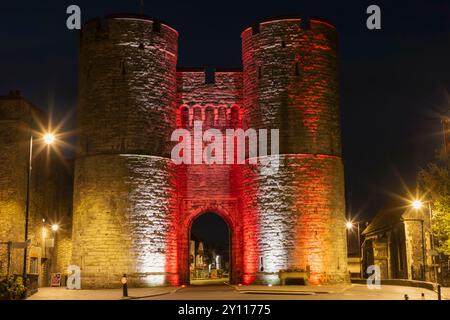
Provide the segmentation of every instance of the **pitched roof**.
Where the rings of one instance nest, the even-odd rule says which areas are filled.
[[[395,225],[400,222],[402,217],[405,212],[405,207],[398,206],[393,203],[384,207],[377,213],[371,222],[362,233],[364,235],[372,234],[375,233],[390,229]]]

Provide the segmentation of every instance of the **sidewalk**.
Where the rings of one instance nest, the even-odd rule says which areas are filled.
[[[441,287],[441,292],[443,300],[444,299],[449,299],[450,301],[450,287]]]
[[[46,287],[44,288],[39,288],[38,292],[27,299],[28,300],[122,300],[151,297],[169,294],[176,292],[179,288],[175,287],[166,287],[144,288],[130,288],[128,291],[128,298],[121,297],[123,293],[122,289],[112,289],[90,290],[69,290],[65,288],[54,288]]]
[[[309,295],[320,294],[341,293],[351,288],[353,286],[350,284],[344,284],[340,285],[335,285],[313,286],[295,286],[297,285],[281,286],[255,285],[241,286],[231,285],[234,289],[243,294],[288,294]]]

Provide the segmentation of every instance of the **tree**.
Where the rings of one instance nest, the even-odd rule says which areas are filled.
[[[438,153],[434,162],[430,163],[424,168],[420,169],[418,176],[418,184],[420,190],[424,190],[427,194],[427,198],[431,201],[432,211],[433,211],[432,224],[433,233],[437,242],[436,248],[438,252],[448,256],[450,253],[450,182],[449,159],[445,152],[442,151]]]

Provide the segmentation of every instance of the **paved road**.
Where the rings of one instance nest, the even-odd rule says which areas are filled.
[[[313,294],[305,292],[303,295],[266,293],[254,293],[248,294],[237,292],[233,286],[217,285],[195,286],[190,286],[186,288],[179,289],[172,287],[148,288],[129,288],[129,298],[140,298],[150,300],[403,300],[406,293],[411,300],[422,299],[421,293],[425,293],[425,300],[437,299],[436,293],[425,289],[399,286],[391,286],[385,285],[379,290],[370,290],[364,285],[352,285],[345,289],[345,287],[341,290],[334,290],[335,293],[320,293]],[[68,290],[64,288],[40,288],[38,293],[29,298],[31,300],[118,300],[122,299],[122,289],[88,290]],[[281,289],[258,286],[250,286],[248,287],[242,287],[243,290],[279,290]],[[444,288],[443,291],[444,298],[450,299],[450,288]],[[330,291],[325,287],[321,287],[320,290],[325,291]],[[296,287],[291,287],[292,291]]]
[[[404,295],[407,294],[410,300],[418,300],[422,299],[421,294],[424,293],[426,300],[437,300],[437,295],[433,292],[425,289],[399,286],[383,286],[378,290],[370,290],[364,285],[353,285],[346,291],[339,293],[330,293],[297,295],[287,294],[245,294],[237,292],[234,288],[224,285],[220,286],[215,285],[211,286],[192,286],[181,289],[174,293],[157,297],[145,298],[147,300],[404,300]]]

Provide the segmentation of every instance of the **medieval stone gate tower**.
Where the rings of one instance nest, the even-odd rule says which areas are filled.
[[[188,256],[189,229],[196,217],[206,212],[214,212],[226,220],[231,232],[231,281],[236,282],[279,282],[279,272],[304,271],[311,283],[348,281],[344,213],[344,181],[341,155],[337,69],[337,35],[334,26],[321,19],[282,18],[263,21],[242,32],[243,70],[217,69],[212,80],[207,80],[203,69],[177,69],[178,33],[168,25],[143,16],[115,15],[107,18],[103,25],[99,18],[88,22],[82,30],[80,54],[78,128],[80,133],[75,168],[73,238],[73,263],[81,266],[83,287],[115,286],[124,272],[134,285],[177,283],[189,281]],[[191,130],[195,120],[202,120],[207,127],[223,130],[230,128],[280,129],[279,169],[269,175],[263,165],[175,165],[170,158],[172,130],[182,127]]]

